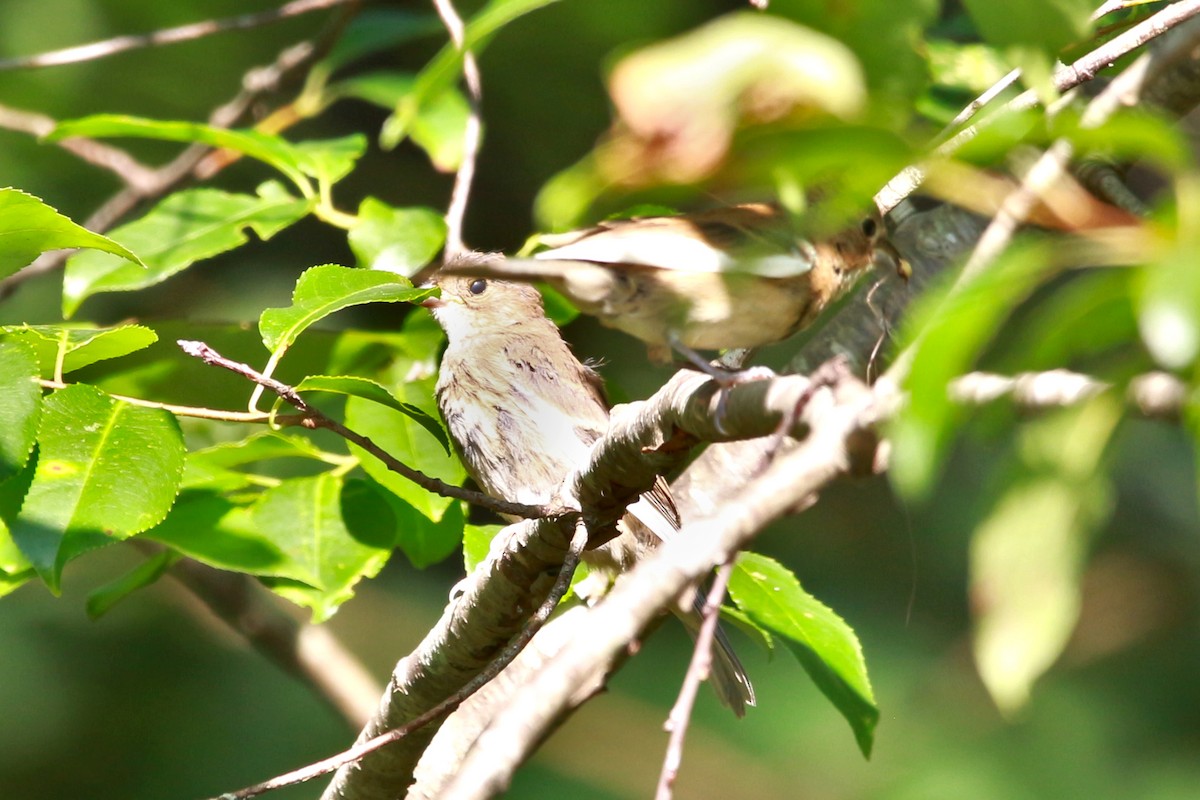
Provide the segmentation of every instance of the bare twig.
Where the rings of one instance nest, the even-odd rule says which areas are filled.
[[[207,20],[145,34],[119,36],[110,39],[28,56],[0,59],[0,70],[39,68],[62,65],[103,58],[134,49],[178,43],[228,31],[257,27],[358,0],[294,0],[275,9],[216,20]]]
[[[671,800],[673,793],[673,785],[682,761],[683,747],[692,710],[700,685],[708,676],[712,660],[712,647],[717,627],[719,613],[732,571],[733,562],[726,562],[717,572],[703,609],[703,621],[697,634],[692,657],[677,700],[669,715],[666,727],[670,733],[668,746],[655,795],[656,800]]]
[[[452,41],[462,53],[464,78],[470,110],[464,132],[462,161],[457,172],[449,205],[445,216],[447,231],[444,258],[451,259],[466,251],[462,236],[463,225],[473,181],[482,131],[481,108],[482,97],[481,76],[475,56],[465,45],[465,26],[450,0],[434,0],[435,8],[449,32]]]
[[[561,510],[497,500],[481,493],[448,484],[408,466],[388,453],[367,437],[352,430],[313,407],[291,386],[264,375],[248,365],[224,357],[204,342],[178,339],[177,344],[187,355],[197,358],[210,365],[218,366],[233,372],[272,392],[300,411],[305,417],[304,427],[327,429],[355,444],[377,458],[390,469],[428,491],[447,497],[464,500],[500,513],[527,518],[540,518],[558,515]]]
[[[1086,375],[1065,370],[1052,370],[1006,376],[982,372],[971,373],[954,380],[949,387],[949,396],[956,402],[974,405],[989,403],[1008,396],[1018,408],[1031,411],[1072,406],[1112,389],[1112,385]],[[1178,421],[1187,401],[1188,389],[1182,381],[1168,373],[1154,372],[1139,376],[1130,381],[1126,389],[1126,401],[1140,416]]]
[[[141,407],[164,410],[176,416],[242,423],[270,423],[282,426],[295,425],[302,425],[305,417],[298,415],[279,415],[272,417],[268,412],[243,412],[188,406],[158,402],[130,396],[109,393],[109,396],[116,400]],[[71,384],[58,380],[38,379],[37,383],[44,388],[55,389],[65,389]]]

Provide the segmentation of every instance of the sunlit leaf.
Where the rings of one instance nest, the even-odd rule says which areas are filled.
[[[505,526],[497,524],[489,525],[479,525],[467,524],[463,530],[463,553],[465,572],[470,575],[489,555],[491,544],[495,537]]]
[[[348,268],[335,265],[324,265],[310,268],[300,276],[293,294],[293,303],[290,307],[265,309],[260,318],[259,328],[264,344],[272,351],[289,346],[305,329],[335,312],[354,305],[375,302],[417,302],[436,293],[435,289],[415,289],[407,278],[389,272]]]
[[[730,595],[753,622],[769,631],[788,646],[817,686],[847,720],[864,755],[869,756],[874,738],[874,731],[879,717],[858,638],[850,627],[830,609],[805,592],[794,575],[779,563],[767,557],[751,553],[741,553],[738,558],[729,585]]]
[[[312,201],[294,198],[277,184],[266,183],[261,186],[257,195],[234,194],[214,189],[191,189],[170,195],[138,220],[116,228],[111,233],[115,239],[143,252],[146,268],[135,266],[107,254],[90,252],[77,254],[68,260],[64,279],[63,302],[64,315],[71,316],[88,296],[101,292],[138,290],[159,283],[197,262],[239,247],[248,241],[247,230],[252,230],[261,239],[266,240],[311,212]]]
[[[262,431],[239,441],[220,444],[187,453],[181,487],[185,489],[198,488],[218,489],[227,491],[243,487],[252,483],[250,476],[234,469],[251,464],[284,458],[299,458],[319,461],[324,454],[308,438],[276,431]]]
[[[411,276],[427,264],[438,253],[445,241],[446,225],[441,214],[427,208],[395,208],[373,198],[367,198],[360,205],[357,224],[348,232],[348,240],[359,264],[367,268]]]
[[[185,449],[176,419],[165,411],[129,405],[86,385],[72,385],[45,398],[39,433],[39,456],[33,481],[12,527],[12,537],[49,587],[57,592],[63,565],[84,552],[144,531],[163,520],[174,501],[182,472]]]
[[[38,363],[32,348],[21,342],[4,340],[0,342],[0,483],[8,480],[20,472],[27,462],[34,446],[41,410],[42,390],[35,380],[39,374]]]
[[[71,325],[15,325],[0,327],[0,336],[6,341],[19,342],[33,349],[41,375],[49,376],[53,374],[59,352],[63,351],[62,370],[65,374],[103,360],[118,358],[148,347],[159,339],[153,330],[140,325],[125,325],[115,328],[93,328]]]
[[[451,503],[440,520],[435,522],[393,494],[389,493],[390,504],[396,517],[397,529],[396,545],[414,566],[422,569],[441,562],[456,552],[465,539],[463,503]]]
[[[251,512],[254,526],[282,551],[296,568],[296,579],[305,585],[288,582],[269,582],[274,592],[311,610],[314,622],[327,620],[341,604],[353,596],[353,588],[362,578],[376,575],[390,556],[395,536],[395,520],[387,517],[387,503],[362,481],[344,482],[340,476],[327,473],[313,477],[292,479],[264,493]],[[376,513],[364,515],[359,507],[360,522],[369,517],[369,523],[350,527],[343,513],[364,503],[372,503]]]
[[[44,251],[68,248],[87,248],[104,251],[137,267],[143,265],[138,256],[116,241],[83,228],[33,196],[12,188],[0,188],[0,278],[10,275],[25,267]]]

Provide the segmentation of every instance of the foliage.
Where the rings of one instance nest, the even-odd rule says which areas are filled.
[[[291,408],[225,375],[191,381],[197,366],[168,342],[193,324],[186,282],[221,267],[224,292],[254,306],[209,330],[266,375],[284,376],[308,399],[406,464],[452,484],[466,480],[436,411],[433,392],[441,334],[415,306],[435,292],[411,282],[442,250],[448,227],[426,188],[398,187],[367,169],[375,137],[422,187],[461,165],[470,105],[457,87],[463,61],[432,14],[371,8],[354,18],[313,66],[286,111],[311,127],[274,123],[234,129],[185,120],[105,113],[58,123],[47,143],[79,137],[205,145],[242,164],[204,185],[175,189],[103,236],[84,229],[24,190],[0,189],[0,279],[50,250],[82,248],[66,261],[58,319],[30,316],[0,327],[0,596],[39,580],[55,594],[72,578],[67,566],[131,538],[152,548],[140,563],[92,593],[86,608],[95,617],[156,581],[182,557],[254,578],[324,622],[398,553],[421,569],[461,554],[469,571],[484,558],[497,528],[470,518],[464,503],[420,489],[357,446],[285,424]],[[968,522],[975,656],[983,682],[999,707],[1015,713],[1063,652],[1078,619],[1089,554],[1114,512],[1113,444],[1122,430],[1121,409],[1108,397],[1032,421],[974,415],[946,393],[952,379],[975,370],[1080,369],[1122,388],[1134,374],[1166,368],[1193,384],[1200,351],[1200,272],[1195,263],[1199,182],[1182,138],[1168,122],[1128,111],[1097,130],[1078,124],[1078,107],[1054,117],[1036,113],[1000,117],[954,158],[972,174],[1008,168],[1027,149],[1063,138],[1083,153],[1152,163],[1167,186],[1148,220],[1106,237],[1087,229],[1022,235],[990,268],[961,284],[942,276],[909,313],[897,343],[912,355],[906,407],[889,428],[892,482],[898,495],[917,505],[934,498],[957,445],[982,440],[1003,453],[977,475],[978,504]],[[688,207],[713,194],[731,200],[770,195],[794,211],[848,218],[934,138],[938,127],[1012,66],[1045,99],[1055,58],[1095,36],[1088,2],[967,2],[956,12],[927,3],[777,1],[767,15],[741,10],[668,37],[660,25],[652,43],[624,41],[607,74],[616,120],[589,150],[524,175],[525,203],[543,230],[561,229],[647,204]],[[729,589],[736,616],[787,648],[847,722],[863,754],[871,754],[879,713],[859,635],[775,558],[742,553]],[[467,40],[476,52],[521,30],[520,18],[567,12],[551,0],[490,0],[467,22]],[[351,99],[389,113],[358,130],[312,138]],[[285,240],[314,229],[333,239],[348,267],[311,256]],[[286,262],[290,299],[258,271],[270,261]],[[504,213],[511,202],[481,198],[490,185],[486,173],[472,202]],[[535,96],[540,87],[517,77],[497,92]],[[387,333],[360,329],[364,308],[387,319]],[[408,70],[388,58],[415,47],[425,61]],[[134,315],[145,322],[72,322],[85,309],[99,318]],[[1082,268],[1131,253],[1117,273]],[[1156,9],[1122,11],[1117,24],[1127,28]],[[258,413],[253,423],[232,421],[235,401]],[[531,153],[553,126],[531,122]],[[507,231],[509,244],[532,232]]]

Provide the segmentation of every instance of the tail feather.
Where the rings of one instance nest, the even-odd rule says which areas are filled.
[[[755,706],[756,700],[753,687],[723,628],[718,624],[715,632],[711,671],[711,683],[719,700],[739,717],[744,716],[746,706]],[[696,593],[692,611],[677,614],[694,640],[698,634],[702,619],[702,610],[705,600],[701,593]]]

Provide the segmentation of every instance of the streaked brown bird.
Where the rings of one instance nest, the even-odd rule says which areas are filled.
[[[591,446],[608,428],[609,413],[599,376],[575,357],[553,323],[545,316],[540,295],[529,285],[479,278],[467,278],[444,275],[435,279],[442,296],[424,301],[448,335],[448,346],[442,359],[436,391],[439,408],[469,473],[489,496],[531,504],[546,504],[568,474],[587,460]],[[660,479],[630,507],[618,524],[619,536],[584,555],[589,567],[611,576],[630,567],[640,556],[680,529],[679,515],[665,480]],[[720,699],[740,716],[746,705],[754,705],[754,692],[724,633],[718,629],[718,648],[714,649],[713,684]],[[699,608],[677,613],[693,634],[699,629]]]
[[[626,332],[649,344],[652,357],[665,360],[673,347],[694,358],[693,351],[759,346],[782,340],[813,323],[825,308],[847,291],[866,270],[878,263],[900,271],[899,255],[883,238],[883,227],[877,215],[864,218],[858,225],[813,243],[796,235],[784,212],[767,204],[746,204],[692,214],[644,217],[603,222],[589,229],[541,237],[550,248],[525,259],[478,259],[459,262],[443,269],[454,274],[548,283],[568,297],[581,311],[595,316],[605,325]]]

